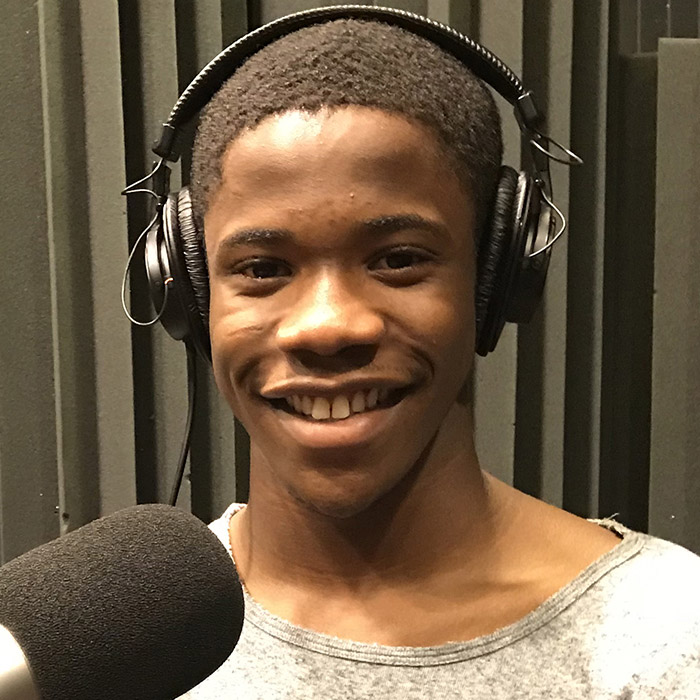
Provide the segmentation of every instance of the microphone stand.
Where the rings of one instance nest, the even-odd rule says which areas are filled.
[[[41,700],[37,690],[26,658],[21,648],[11,633],[4,626],[0,625],[0,700]]]

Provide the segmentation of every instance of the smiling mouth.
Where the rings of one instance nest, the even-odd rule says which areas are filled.
[[[364,391],[356,391],[351,395],[339,395],[332,398],[304,395],[297,395],[276,399],[265,399],[274,408],[311,422],[337,422],[345,420],[355,415],[392,407],[399,403],[409,392],[409,387],[393,389],[380,389],[374,388]]]

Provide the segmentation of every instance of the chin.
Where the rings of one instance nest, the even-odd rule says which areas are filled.
[[[347,520],[359,515],[365,511],[371,504],[371,502],[343,502],[327,500],[323,501],[316,500],[312,502],[305,502],[305,506],[326,517],[338,520]]]
[[[330,483],[325,479],[300,487],[298,483],[291,491],[294,499],[306,508],[329,518],[347,520],[365,512],[392,490],[395,484],[387,485],[378,484],[374,481],[354,475],[354,478],[332,479]]]

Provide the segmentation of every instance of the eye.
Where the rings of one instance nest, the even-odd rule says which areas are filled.
[[[415,281],[423,275],[425,266],[434,258],[426,251],[410,247],[401,246],[385,251],[375,257],[368,268],[381,276],[391,279],[398,283],[402,282],[409,283]]]
[[[233,272],[246,278],[252,280],[272,280],[290,276],[291,272],[289,266],[279,260],[267,258],[259,258],[242,262],[234,268]]]
[[[375,266],[375,270],[381,268],[394,270],[409,267],[419,262],[419,258],[415,252],[406,250],[399,250],[397,251],[393,251],[381,257]]]

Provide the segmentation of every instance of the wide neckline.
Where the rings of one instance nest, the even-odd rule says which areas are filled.
[[[273,614],[256,601],[244,587],[245,609],[245,621],[280,641],[314,652],[351,661],[397,666],[433,666],[455,663],[490,653],[526,637],[553,620],[610,571],[623,563],[639,552],[642,547],[645,535],[630,529],[611,518],[588,520],[620,536],[620,542],[589,565],[574,578],[520,619],[491,633],[467,640],[422,647],[382,645],[345,639],[301,627]],[[232,504],[221,517],[211,525],[233,559],[228,533],[230,518],[244,508],[246,504]]]

